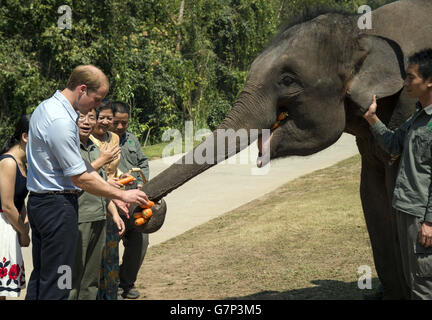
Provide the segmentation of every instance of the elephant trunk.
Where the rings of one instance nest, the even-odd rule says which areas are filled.
[[[199,174],[239,152],[245,148],[258,138],[258,130],[270,127],[269,123],[275,119],[267,119],[263,110],[267,107],[268,111],[268,99],[266,107],[261,104],[264,100],[257,98],[257,94],[252,92],[254,90],[245,88],[236,102],[233,108],[228,115],[215,131],[202,143],[190,151],[175,163],[145,184],[143,190],[151,200],[157,201]]]

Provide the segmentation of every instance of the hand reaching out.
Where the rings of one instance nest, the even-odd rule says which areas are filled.
[[[370,125],[374,125],[379,120],[377,116],[376,115],[377,106],[376,95],[373,95],[372,102],[367,111],[363,116],[363,118],[367,120]]]

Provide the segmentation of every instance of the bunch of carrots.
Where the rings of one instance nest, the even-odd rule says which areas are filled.
[[[134,213],[133,218],[134,216],[135,221],[135,225],[138,226],[142,225],[148,221],[152,215],[152,211],[151,207],[155,206],[153,201],[149,201],[147,205],[145,206],[140,206],[143,210],[139,212]],[[128,177],[116,181],[124,185],[131,182],[137,180],[132,176],[128,176]]]

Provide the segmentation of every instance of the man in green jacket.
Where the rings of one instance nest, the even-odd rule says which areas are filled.
[[[409,57],[404,88],[410,97],[418,99],[416,112],[400,127],[394,131],[389,130],[379,119],[376,115],[377,104],[375,95],[368,111],[362,116],[368,121],[372,133],[382,148],[395,157],[400,156],[399,169],[393,194],[392,204],[395,214],[405,279],[411,292],[411,299],[432,299],[432,49],[425,49]]]
[[[69,295],[69,300],[96,300],[99,286],[103,248],[106,246],[106,219],[107,209],[112,215],[121,235],[125,231],[124,223],[119,215],[114,203],[107,199],[102,197],[93,195],[87,192],[82,192],[78,198],[78,225],[79,233],[75,260],[72,277],[72,289]],[[96,169],[101,177],[107,180],[106,173],[103,166],[107,163],[118,157],[121,148],[115,147],[101,151],[89,138],[96,124],[96,112],[93,107],[86,115],[80,114],[77,122],[79,131],[81,156]]]
[[[149,243],[149,236],[139,231],[126,222],[126,232],[122,238],[124,247],[124,251],[120,268],[120,291],[123,290],[121,294],[123,298],[135,299],[140,296],[138,291],[134,286],[140,268],[143,262]],[[142,152],[140,143],[134,135],[127,131],[130,115],[130,110],[128,106],[121,102],[113,102],[114,110],[113,131],[120,137],[121,155],[121,159],[118,167],[124,174],[133,168],[140,168],[144,174],[146,180],[149,180],[149,170],[148,159]],[[137,180],[133,187],[140,188],[145,182],[139,173],[131,173]]]

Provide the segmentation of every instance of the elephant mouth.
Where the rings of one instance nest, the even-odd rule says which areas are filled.
[[[256,163],[257,167],[260,168],[267,164],[270,160],[270,144],[275,130],[276,130],[281,126],[288,120],[288,116],[287,112],[283,112],[279,114],[279,115],[276,122],[274,124],[270,130],[270,135],[263,138],[263,136],[261,133],[258,137],[257,143],[258,147],[258,155]]]

